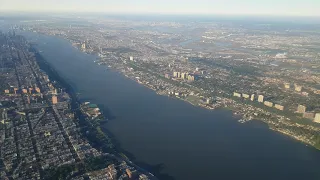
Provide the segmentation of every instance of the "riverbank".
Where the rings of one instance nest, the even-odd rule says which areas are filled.
[[[281,134],[270,131],[266,125],[258,121],[254,121],[245,125],[238,123],[230,111],[220,110],[211,111],[191,105],[175,98],[170,98],[163,96],[159,96],[153,91],[127,78],[117,71],[95,64],[96,56],[87,55],[74,48],[65,40],[60,38],[38,35],[30,35],[28,39],[36,43],[36,48],[46,60],[73,88],[81,101],[89,101],[99,105],[104,112],[111,112],[114,118],[102,126],[102,130],[107,133],[104,128],[111,131],[123,148],[133,154],[137,159],[130,158],[134,163],[145,162],[154,168],[158,168],[161,172],[169,174],[177,180],[184,179],[254,179],[258,177],[262,179],[286,178],[297,179],[318,179],[309,175],[310,171],[315,172],[320,163],[315,162],[319,155],[317,151]],[[300,176],[296,174],[288,177],[289,172],[300,172]],[[166,177],[162,178],[154,173],[159,179],[171,179]],[[226,174],[226,170],[233,173]],[[141,167],[149,167],[142,164]]]
[[[179,99],[189,103],[195,106],[197,106],[211,110],[216,109],[217,107],[230,109],[233,112],[238,112],[242,115],[240,123],[243,123],[254,119],[266,123],[269,127],[269,129],[281,132],[288,132],[285,134],[295,139],[319,149],[319,145],[320,136],[314,135],[314,133],[320,130],[317,125],[313,126],[306,125],[304,120],[297,117],[290,116],[290,119],[281,112],[275,112],[275,110],[259,104],[235,98],[227,94],[219,94],[214,98],[206,95],[206,97],[202,96],[198,88],[190,85],[196,93],[192,93],[196,97],[197,101],[191,100],[194,98],[187,98],[191,95],[187,93],[179,93],[182,91],[176,91],[178,95],[170,90],[164,90],[160,88],[155,84],[151,83],[148,79],[141,78],[142,74],[153,76],[160,81],[164,81],[176,87],[186,88],[186,84],[170,79],[167,79],[156,73],[146,70],[132,62],[126,62],[125,58],[120,57],[123,61],[118,67],[113,63],[111,67],[128,78],[154,91],[160,95],[167,96]],[[205,102],[208,98],[209,100],[215,99],[219,99],[211,105]],[[300,130],[303,132],[301,136]]]
[[[80,109],[80,103],[81,103],[76,93],[70,84],[69,84],[57,73],[55,69],[51,67],[49,63],[39,54],[35,48],[32,48],[31,51],[35,53],[37,62],[39,65],[40,69],[41,69],[46,72],[49,77],[52,81],[56,81],[60,87],[65,89],[66,92],[70,95],[71,99],[71,109],[74,113],[76,121],[77,120],[79,121],[75,124],[78,124],[82,130],[82,135],[87,137],[94,147],[99,149],[103,147],[102,146],[101,144],[99,148],[98,144],[103,142],[94,142],[94,139],[89,137],[85,133],[87,129],[86,126],[93,126],[88,123],[90,122],[86,120]],[[114,154],[115,150],[112,148],[108,149],[109,153],[113,152]],[[101,136],[108,137],[108,136],[104,134],[100,134],[103,135]],[[111,141],[110,137],[108,139]],[[111,143],[110,146],[113,146]],[[106,151],[105,147],[104,150]]]
[[[120,161],[125,161],[129,165],[133,166],[138,170],[148,175],[151,180],[158,180],[155,176],[147,170],[139,166],[132,162],[128,156],[131,157],[133,156],[128,152],[124,150],[120,147],[120,144],[111,133],[107,129],[103,128],[103,132],[101,129],[100,124],[94,124],[90,122],[82,112],[80,108],[81,101],[77,95],[76,91],[72,87],[64,78],[60,76],[56,70],[45,60],[33,46],[30,50],[35,53],[36,60],[41,70],[45,71],[48,76],[50,80],[55,81],[59,88],[63,89],[70,95],[71,99],[71,109],[75,116],[76,124],[81,131],[83,137],[85,137],[94,148],[102,150],[102,152],[109,154],[114,158]],[[111,119],[111,115],[105,112],[105,117]]]

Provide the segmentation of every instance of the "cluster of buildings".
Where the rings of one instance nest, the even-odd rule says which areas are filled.
[[[258,95],[257,100],[259,103],[263,103],[265,106],[269,107],[273,107],[281,111],[285,110],[284,109],[284,106],[280,105],[281,104],[276,104],[272,102],[268,101],[264,101],[264,96],[262,95]],[[234,97],[238,97],[241,98],[241,97],[245,99],[250,99],[252,101],[256,100],[255,99],[255,94],[251,94],[251,95],[243,93],[242,94],[240,93],[234,92],[233,95]]]
[[[305,111],[307,110],[307,107],[303,105],[298,105],[297,110],[296,112],[302,114],[304,118],[310,119],[314,120],[314,122],[320,123],[320,113],[309,112]]]
[[[148,180],[149,178],[144,174],[136,174],[136,170],[133,169],[129,167],[124,164],[122,164],[120,171],[125,172],[118,177],[119,172],[117,170],[114,164],[112,164],[105,168],[100,170],[91,172],[87,174],[90,179],[93,180],[99,180],[104,179],[109,180],[125,180],[129,179],[142,180]]]
[[[125,169],[129,169],[136,175],[150,179],[151,175],[146,175],[134,167],[131,162],[113,155],[103,153],[102,151],[92,147],[88,139],[83,137],[81,130],[76,123],[75,115],[70,107],[71,99],[69,95],[62,90],[57,90],[58,85],[57,82],[51,82],[47,75],[39,68],[33,53],[29,51],[30,47],[24,38],[20,36],[10,36],[0,33],[0,69],[5,70],[0,72],[0,76],[4,78],[0,85],[1,90],[0,95],[0,179],[43,179],[49,174],[46,174],[47,170],[56,168],[64,165],[75,165],[80,164],[91,158],[105,158],[112,159],[114,163],[106,168],[103,172],[107,175],[105,179],[128,179],[129,176]],[[101,179],[98,175],[92,174],[84,169],[72,169],[69,175],[73,180],[96,179]],[[101,113],[99,109],[91,104],[87,104],[88,114],[94,117]]]
[[[300,92],[302,91],[302,86],[301,86],[297,84],[295,82],[293,86],[295,91]],[[292,86],[291,83],[284,83],[285,90],[286,89],[291,89]]]
[[[93,52],[99,50],[100,59],[98,64],[105,64],[144,85],[160,94],[168,94],[182,97],[195,93],[198,97],[211,95],[215,96],[224,95],[230,96],[230,92],[235,88],[243,92],[264,92],[268,87],[268,97],[280,97],[272,102],[268,100],[262,95],[254,95],[237,92],[234,96],[252,101],[256,100],[265,106],[275,108],[281,111],[287,110],[294,111],[296,102],[295,95],[301,94],[306,101],[313,100],[313,104],[317,103],[315,94],[320,94],[316,88],[311,91],[310,86],[286,83],[283,88],[279,88],[289,78],[296,82],[308,82],[315,84],[320,82],[319,77],[308,69],[306,74],[304,69],[283,67],[278,61],[286,63],[297,63],[296,59],[290,59],[290,55],[301,57],[300,61],[308,63],[306,59],[317,59],[313,52],[299,46],[290,46],[298,43],[315,42],[315,38],[306,34],[297,40],[296,36],[279,34],[275,35],[264,30],[262,36],[254,36],[248,34],[228,36],[224,34],[234,34],[235,27],[213,26],[195,24],[184,26],[186,30],[193,31],[188,27],[202,27],[203,32],[191,33],[188,38],[183,34],[178,32],[166,33],[157,30],[141,31],[137,29],[129,30],[136,25],[142,26],[151,24],[140,22],[123,22],[119,20],[114,22],[99,20],[99,28],[63,27],[56,28],[43,25],[34,26],[32,30],[53,35],[62,34],[72,42],[82,43],[87,40],[86,45],[86,52]],[[266,54],[262,53],[256,56],[257,49],[264,51],[268,49],[276,49],[287,52],[287,54]],[[193,71],[197,67],[208,69],[206,73],[201,72],[203,76],[193,83],[188,83],[196,80],[198,73]],[[294,126],[302,130],[301,126],[289,123],[284,128],[289,129]],[[240,48],[246,48],[245,52],[230,47],[235,44]],[[180,44],[180,42],[190,39],[199,39],[199,34],[203,35],[201,40],[192,40]],[[158,27],[169,27],[159,22]],[[319,61],[314,61],[308,65],[314,66]],[[183,72],[193,72],[194,78],[188,74]],[[289,45],[279,48],[279,43]],[[222,37],[226,43],[219,44]],[[311,114],[304,113],[306,117],[311,117]],[[110,22],[115,30],[110,30]],[[236,32],[242,33],[242,28]],[[236,107],[235,103],[229,106]],[[283,92],[284,88],[289,91]],[[163,74],[167,79],[162,78]],[[178,82],[174,80],[184,80]],[[265,118],[265,122],[270,121]],[[248,111],[248,108],[243,110]]]
[[[295,112],[303,114],[303,117],[309,119],[313,119],[314,121],[315,122],[320,123],[320,113],[308,112],[305,110],[307,109],[306,106],[302,105],[298,105],[297,111]],[[258,95],[257,101],[264,104],[265,106],[269,107],[273,107],[281,111],[285,110],[284,109],[284,106],[280,105],[281,104],[276,104],[272,102],[268,101],[264,101],[264,96],[262,95]],[[251,95],[243,93],[240,93],[234,92],[233,95],[235,97],[246,99],[251,99],[249,100],[254,101],[255,99],[255,94],[251,94]]]
[[[91,119],[95,119],[101,115],[102,114],[99,108],[96,104],[93,104],[89,102],[85,102],[81,104],[81,108],[82,112],[83,112]]]
[[[88,173],[88,177],[89,176],[91,180],[110,179],[116,179],[117,177],[117,170],[115,168],[114,164],[112,164],[105,168],[100,170]]]
[[[41,93],[41,92],[40,88],[35,86],[36,87],[22,88],[21,89],[14,87],[9,88],[11,89],[5,89],[4,92],[5,93],[10,95],[11,94],[23,93],[24,94],[37,94]]]
[[[309,93],[305,91],[301,91],[303,90],[303,86],[297,85],[299,84],[294,83],[293,86],[293,90],[298,93],[299,93],[304,96],[308,97],[309,95]],[[286,89],[291,89],[292,87],[291,83],[284,83],[285,90]],[[317,90],[314,90],[314,93],[317,94]]]
[[[183,71],[183,73],[179,72],[173,72],[173,77],[175,78],[191,81],[195,81],[196,79],[196,75],[192,74],[187,73],[189,72],[184,73]],[[167,73],[166,77],[169,78],[169,76]]]
[[[301,91],[303,90],[303,87],[295,83],[293,84],[293,90],[296,92],[300,93],[300,94],[307,97],[308,95],[309,97],[309,93],[305,91]],[[286,89],[291,89],[292,87],[292,85],[289,83],[284,83],[285,90]],[[315,90],[314,93],[317,94],[317,90]]]

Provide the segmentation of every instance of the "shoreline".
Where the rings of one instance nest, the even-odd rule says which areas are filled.
[[[175,99],[184,101],[185,102],[197,107],[204,108],[208,110],[210,110],[225,109],[229,111],[233,114],[238,111],[236,108],[229,106],[217,105],[217,107],[216,108],[214,103],[213,107],[209,107],[205,104],[198,103],[198,104],[195,103],[185,98],[173,95],[167,94],[162,93],[142,82],[134,78],[127,75],[120,71],[117,71],[113,68],[109,68],[113,70],[114,70],[122,75],[127,78],[134,81],[139,84],[151,90],[157,94],[158,95],[164,96]],[[263,119],[255,118],[249,118],[245,116],[246,115],[241,113],[236,115],[237,118],[240,118],[237,123],[246,123],[253,120],[259,121],[266,124],[268,127],[268,129],[277,132],[281,133],[281,134],[291,138],[306,145],[307,146],[311,146],[317,150],[320,150],[320,147],[318,147],[310,141],[307,140],[303,138],[299,137],[293,133],[286,132],[286,130],[282,128],[278,128],[274,126],[275,125]],[[74,46],[73,47],[79,50],[84,53],[89,54],[89,53],[81,51],[82,50]],[[98,55],[96,54],[92,54],[96,56]]]
[[[310,146],[316,149],[316,150],[320,150],[320,147],[317,147],[313,144],[307,141],[302,138],[296,137],[293,133],[289,133],[282,129],[273,127],[268,123],[261,119],[251,119],[245,118],[244,114],[236,114],[235,116],[234,112],[238,112],[235,109],[229,106],[228,107],[224,106],[219,106],[211,108],[211,107],[206,106],[206,104],[196,104],[190,101],[185,98],[181,98],[173,95],[173,96],[166,94],[160,93],[155,89],[142,82],[135,79],[119,71],[114,71],[119,73],[125,77],[136,82],[136,83],[141,85],[151,90],[157,94],[158,95],[163,96],[174,99],[181,100],[196,107],[204,108],[208,110],[213,110],[224,109],[231,112],[233,115],[233,117],[237,118],[237,122],[240,123],[246,123],[253,120],[261,122],[265,124],[269,127],[267,128],[272,131],[277,132],[288,137],[306,145],[306,146]],[[84,53],[88,54],[88,53],[81,51]],[[115,69],[110,68],[113,70]]]
[[[62,77],[59,74],[45,59],[39,52],[38,50],[31,45],[31,51],[35,53],[36,60],[41,70],[45,71],[50,78],[55,81],[64,88],[71,98],[71,109],[75,115],[75,120],[78,127],[85,126],[83,127],[89,126],[88,122],[92,125],[90,122],[85,119],[85,117],[81,111],[80,108],[81,101],[77,95],[77,94],[73,87]],[[103,128],[102,124],[99,124],[98,128],[104,129],[103,130],[102,134],[110,139],[111,144],[113,147],[109,149],[110,151],[103,149],[103,146],[107,144],[102,142],[98,148],[88,137],[82,129],[80,134],[85,137],[93,146],[101,150],[105,153],[113,153],[117,158],[121,158],[124,161],[128,163],[144,173],[149,175],[151,179],[157,180],[158,174],[161,175],[161,172],[154,172],[151,170],[143,168],[139,165],[133,162],[137,159],[131,153],[121,148],[121,144],[117,141],[115,137],[110,131],[105,128]],[[106,119],[111,115],[103,113]],[[102,123],[104,124],[108,122]]]
[[[113,70],[118,73],[119,73],[125,77],[132,80],[141,85],[151,90],[157,94],[157,95],[166,96],[170,98],[178,99],[186,102],[194,106],[196,106],[210,110],[221,109],[226,109],[230,111],[233,113],[239,111],[235,108],[230,106],[220,106],[213,108],[209,108],[204,105],[206,104],[196,104],[190,101],[185,98],[179,98],[175,96],[171,96],[167,94],[161,93],[160,93],[155,89],[142,82],[138,82],[135,78],[131,77],[120,71],[117,71],[115,68],[111,67],[106,68],[112,70]],[[309,145],[318,150],[320,150],[320,147],[317,147],[316,144],[312,144],[312,142],[303,139],[295,136],[298,136],[294,134],[286,132],[283,129],[275,127],[274,124],[270,123],[264,119],[254,118],[253,119],[247,120],[246,119],[244,123],[252,120],[256,120],[264,123],[269,127],[267,128],[273,131],[278,132],[279,132],[284,135],[288,136],[291,138],[303,143],[307,145]],[[54,36],[65,40],[69,42],[73,48],[75,48],[83,53],[96,56],[97,60],[100,57],[95,53],[90,53],[82,51],[79,47],[73,45],[70,39],[59,36]],[[241,119],[245,118],[243,114],[239,113],[241,114],[237,114],[237,117],[240,117]],[[105,128],[103,128],[106,133],[108,134],[112,134]],[[116,141],[113,135],[113,141]],[[45,35],[47,34],[42,34]],[[99,65],[101,64],[96,64]],[[124,151],[126,150],[121,150]]]
[[[281,133],[281,134],[291,138],[306,145],[306,146],[310,146],[316,149],[316,150],[320,150],[320,147],[316,147],[315,145],[310,142],[303,139],[304,138],[297,137],[294,134],[286,132],[285,130],[278,128],[273,127],[268,123],[261,119],[251,119],[245,118],[244,114],[240,114],[234,115],[235,109],[229,106],[228,107],[224,106],[213,107],[213,108],[206,106],[206,104],[199,104],[201,103],[196,104],[190,101],[185,98],[181,98],[176,96],[171,96],[167,94],[164,94],[158,93],[158,91],[154,89],[143,83],[139,83],[138,81],[133,78],[131,78],[128,76],[120,72],[122,74],[126,77],[147,88],[152,90],[153,91],[158,95],[164,96],[175,99],[184,101],[185,102],[194,106],[207,109],[208,110],[226,109],[226,110],[230,111],[233,115],[233,117],[236,117],[240,119],[238,120],[239,123],[246,123],[253,120],[261,122],[267,125],[269,130],[273,130],[272,131]],[[243,122],[241,122],[239,120],[240,120]]]

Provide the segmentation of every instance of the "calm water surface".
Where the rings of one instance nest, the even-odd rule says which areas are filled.
[[[199,179],[214,179],[231,180],[235,179],[256,180],[271,180],[279,179],[302,180],[320,180],[320,152],[292,139],[270,130],[263,124],[257,121],[241,124],[233,117],[231,112],[223,110],[212,111],[193,106],[184,102],[155,94],[154,92],[112,70],[108,70],[103,66],[99,66],[94,63],[95,57],[81,52],[74,48],[65,40],[59,38],[27,33],[26,37],[31,41],[38,43],[37,48],[46,59],[72,86],[80,95],[82,99],[89,100],[100,105],[112,113],[115,118],[104,126],[116,137],[122,148],[134,155],[136,162],[143,162],[161,170],[160,178],[169,179],[169,175],[178,180]]]

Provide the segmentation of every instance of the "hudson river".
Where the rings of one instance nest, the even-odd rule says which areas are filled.
[[[80,96],[81,100],[87,100],[97,104],[107,113],[111,113],[115,117],[103,126],[112,133],[122,149],[129,152],[134,157],[133,161],[152,171],[161,179],[194,180],[208,179],[213,180],[232,180],[236,179],[245,180],[282,180],[286,179],[295,180],[320,180],[320,152],[288,137],[270,130],[263,124],[258,121],[254,121],[244,124],[239,124],[230,111],[222,110],[213,111],[193,106],[185,102],[159,95],[143,86],[112,70],[108,70],[105,66],[100,66],[94,63],[95,56],[87,55],[72,47],[68,41],[59,38],[27,33],[26,37],[29,41],[38,43],[36,47],[40,53],[62,77],[66,79]]]

